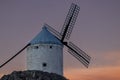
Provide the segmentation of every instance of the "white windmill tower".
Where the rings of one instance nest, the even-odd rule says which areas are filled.
[[[30,42],[32,44],[28,47],[27,48],[27,69],[30,70],[38,70],[50,72],[55,73],[62,75],[63,73],[63,44],[52,34],[47,30],[46,26],[45,24],[41,32]]]
[[[31,41],[24,47],[19,51],[12,57],[0,66],[0,68],[7,64],[9,62],[13,59],[25,49],[27,48],[27,69],[30,70],[40,70],[44,71],[58,74],[63,75],[63,46],[66,46],[68,48],[68,52],[78,60],[86,67],[88,67],[90,62],[91,57],[89,56],[83,51],[78,47],[71,42],[66,41],[70,38],[70,35],[72,31],[74,25],[80,9],[80,7],[73,3],[72,4],[70,8],[62,28],[61,33],[57,32],[56,30],[49,26],[50,25],[45,24],[41,32]]]

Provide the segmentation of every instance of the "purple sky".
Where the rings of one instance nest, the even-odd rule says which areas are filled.
[[[83,50],[89,55],[92,57],[90,68],[98,67],[111,66],[115,66],[120,65],[120,54],[119,56],[120,50],[120,0],[0,0],[0,52],[0,64],[1,64],[13,55],[32,39],[36,34],[40,32],[44,23],[46,23],[53,27],[55,29],[59,31],[61,31],[62,26],[63,24],[69,8],[72,2],[74,2],[80,5],[80,12],[73,30],[70,40],[71,41]],[[14,70],[24,70],[25,68],[25,50],[21,55],[17,56],[14,60],[1,69],[0,68],[0,73],[5,72],[10,72]],[[82,68],[85,67],[78,62],[75,58],[68,54],[67,49],[68,48],[65,48],[64,53],[64,63],[65,69],[70,68],[76,68],[80,67]]]

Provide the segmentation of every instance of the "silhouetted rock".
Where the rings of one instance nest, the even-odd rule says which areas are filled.
[[[60,75],[53,73],[44,72],[35,70],[28,70],[26,71],[15,71],[8,75],[4,75],[0,80],[68,80],[66,78]]]

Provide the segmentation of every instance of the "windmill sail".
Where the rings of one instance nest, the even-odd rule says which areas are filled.
[[[67,42],[64,42],[64,39],[69,39],[70,37],[70,33],[71,35],[72,30],[77,18],[78,14],[80,10],[80,7],[73,3],[72,3],[66,18],[62,29],[61,32],[62,37],[61,41],[64,45],[68,47],[68,52],[81,62],[85,67],[88,67],[90,60],[90,56],[89,56],[83,51],[71,42],[70,41],[68,45]]]
[[[83,51],[71,42],[69,42],[69,46],[70,46],[76,50],[74,51],[76,51],[82,55],[87,61],[90,61],[91,57],[89,56]]]
[[[67,45],[68,49],[68,52],[81,62],[85,67],[88,67],[90,62],[90,58],[92,58],[86,54],[86,53],[76,46],[71,42]]]
[[[68,48],[68,52],[73,56],[79,61],[86,67],[87,67],[87,69],[89,64],[85,62],[83,58],[79,56],[77,55],[79,54],[75,54],[77,53],[72,50]]]
[[[0,64],[0,68],[1,68],[11,61],[12,60],[23,51],[31,44],[28,44],[24,47],[13,56],[1,65]]]
[[[84,52],[76,46],[71,42],[69,44],[63,43],[67,48],[68,46],[68,52],[72,55],[78,60],[86,67],[88,67],[90,62],[91,57],[89,56]]]
[[[59,39],[61,40],[62,36],[60,33],[53,28],[47,24],[44,24],[44,25],[47,29],[49,31],[53,34]]]
[[[71,35],[72,30],[77,18],[80,8],[80,7],[73,3],[72,3],[66,18],[64,23],[63,26],[62,31],[61,29],[62,41],[64,41],[64,39],[69,39],[70,37],[70,33]]]
[[[68,51],[70,54],[74,54],[72,55],[79,60],[84,66],[88,67],[90,62],[91,57],[89,56],[83,51],[71,42],[67,45],[69,46]]]

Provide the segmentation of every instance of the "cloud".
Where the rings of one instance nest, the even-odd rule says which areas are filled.
[[[68,79],[73,80],[120,80],[120,67],[105,67],[101,68],[97,68],[85,69],[68,69],[65,71],[65,75]]]

